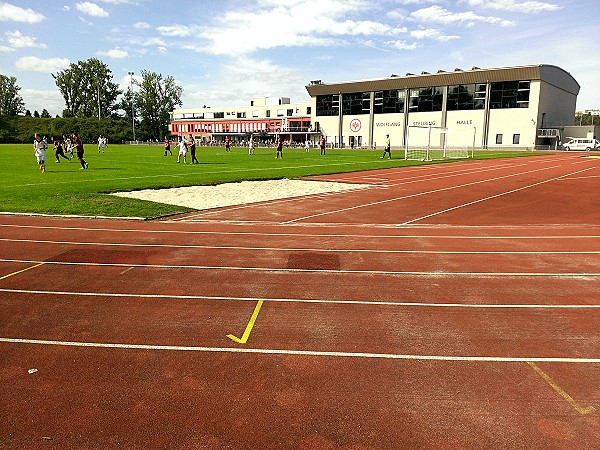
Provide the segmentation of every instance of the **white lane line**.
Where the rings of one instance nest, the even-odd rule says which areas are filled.
[[[349,238],[386,239],[471,239],[475,240],[516,239],[593,239],[600,238],[600,234],[596,235],[552,235],[534,236],[504,235],[483,236],[429,235],[424,234],[412,235],[403,234],[401,235],[333,233],[271,233],[267,230],[258,232],[254,231],[241,231],[237,232],[224,230],[207,231],[195,230],[149,230],[134,228],[123,229],[115,228],[95,228],[10,224],[0,224],[0,228],[13,228],[43,230],[76,231],[110,233],[161,234],[186,235],[244,236],[258,236],[262,238],[266,236],[283,237],[336,238],[334,237]],[[442,226],[428,226],[417,225],[410,227],[403,227],[403,230],[415,229],[419,230],[426,229],[460,229],[477,230],[502,229],[513,230],[524,227],[504,226],[460,226],[456,227]],[[540,225],[525,227],[533,230],[540,229],[551,232],[558,227],[564,229],[565,225],[558,224]],[[392,223],[384,226],[394,232],[398,232],[398,227]],[[293,224],[296,226],[312,228],[313,224]],[[600,228],[596,225],[585,225],[586,230]],[[247,222],[237,225],[248,228]],[[316,227],[322,229],[324,225],[316,225]],[[270,224],[275,228],[281,225]],[[376,225],[368,224],[367,226],[371,228]],[[341,224],[355,226],[357,224]],[[340,224],[328,224],[327,226]],[[571,225],[566,228],[573,228]],[[549,225],[552,229],[548,230]]]
[[[404,302],[349,300],[315,299],[283,298],[246,297],[224,296],[181,295],[153,294],[115,293],[81,292],[17,289],[9,289],[1,288],[0,292],[5,293],[51,296],[50,295],[60,296],[115,298],[160,299],[192,300],[256,302],[262,300],[266,302],[277,303],[324,304],[338,304],[343,305],[399,307],[469,309],[543,309],[600,309],[600,304],[477,304],[447,303]]]
[[[403,276],[425,276],[444,277],[453,276],[476,277],[561,277],[569,278],[578,277],[599,277],[600,273],[593,272],[589,273],[582,272],[578,273],[573,272],[561,273],[535,272],[461,272],[439,271],[397,271],[375,270],[357,270],[341,269],[337,270],[323,269],[307,269],[278,267],[246,267],[195,265],[141,264],[78,262],[50,261],[6,259],[0,259],[1,262],[32,264],[43,263],[47,265],[57,265],[91,267],[133,267],[155,269],[184,269],[207,270],[217,270],[269,272],[308,273],[331,274],[357,274]]]
[[[552,167],[541,168],[523,172],[471,182],[427,191],[424,191],[399,197],[361,204],[350,207],[314,214],[282,222],[283,225],[292,224],[296,222],[314,218],[362,208],[379,205],[383,204],[432,194],[471,186],[499,180],[552,169],[558,168],[561,166],[550,166]]]
[[[497,194],[459,205],[439,211],[417,218],[416,218],[398,225],[401,226],[411,224],[432,217],[446,213],[455,210],[494,199],[538,186],[548,183],[563,179],[570,176],[591,170],[593,168],[588,168],[560,176],[521,187]]]
[[[262,247],[231,245],[223,245],[219,246],[209,245],[177,244],[153,244],[121,243],[66,241],[43,240],[35,239],[18,239],[0,238],[0,242],[24,243],[58,245],[87,246],[110,247],[139,248],[166,248],[185,249],[234,250],[263,251],[286,252],[303,252],[364,253],[407,254],[480,255],[580,255],[600,254],[600,250],[596,251],[592,250],[582,251],[475,251],[477,250],[465,251],[435,250],[405,250],[383,249],[367,248],[369,249],[349,248],[345,249],[339,248],[297,247]]]
[[[386,359],[395,360],[417,360],[463,362],[497,362],[514,363],[518,362],[571,363],[579,363],[596,364],[600,363],[600,358],[537,357],[539,356],[524,357],[482,356],[419,355],[412,354],[371,353],[357,352],[323,351],[275,349],[263,348],[218,347],[159,345],[116,343],[87,342],[29,339],[0,337],[0,342],[18,344],[76,347],[164,351],[178,351],[216,353],[237,353],[271,355],[315,356],[320,357],[347,358]]]

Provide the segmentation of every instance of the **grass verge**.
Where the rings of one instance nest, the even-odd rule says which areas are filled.
[[[380,150],[349,150],[341,149],[327,150],[327,155],[321,157],[318,150],[284,149],[284,159],[275,159],[275,149],[258,148],[255,156],[248,156],[246,148],[234,148],[228,153],[221,147],[198,148],[197,154],[200,164],[190,165],[189,154],[186,163],[177,164],[176,150],[172,156],[163,156],[162,146],[140,146],[110,145],[104,154],[99,154],[95,145],[87,145],[85,157],[90,169],[82,170],[77,160],[55,162],[52,146],[49,146],[45,174],[39,170],[33,152],[32,144],[0,144],[1,163],[0,168],[0,211],[5,212],[120,217],[139,217],[150,218],[190,211],[190,208],[107,195],[114,192],[147,189],[155,189],[199,185],[208,185],[247,180],[276,179],[415,165],[426,163],[404,160],[402,151],[393,152],[394,160],[380,159]],[[524,152],[487,152],[475,152],[475,159],[523,156],[531,156],[540,153]]]

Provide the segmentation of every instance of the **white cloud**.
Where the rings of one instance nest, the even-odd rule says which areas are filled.
[[[41,113],[45,108],[52,116],[61,115],[65,107],[64,99],[58,89],[46,90],[23,89],[19,92],[25,103],[25,108],[32,112],[37,111]]]
[[[53,58],[43,59],[36,57],[23,57],[15,62],[15,67],[20,70],[34,72],[50,73],[62,70],[68,67],[70,63],[69,59],[59,58]]]
[[[9,47],[1,45],[0,46],[0,53],[6,53],[13,52],[14,50],[14,48]]]
[[[118,48],[117,48],[106,51],[99,51],[98,50],[97,55],[102,56],[104,56],[115,59],[122,59],[126,58],[129,55],[127,51],[122,50]]]
[[[136,29],[150,29],[151,27],[151,25],[145,22],[136,22],[133,27]]]
[[[307,94],[305,88],[306,78],[293,70],[282,66],[266,59],[254,59],[243,56],[238,58],[231,59],[229,63],[223,65],[221,72],[212,77],[202,80],[202,85],[184,85],[184,103],[199,105],[205,104],[211,106],[240,106],[240,99],[244,101],[251,98],[260,97],[269,97],[286,96],[306,101]]]
[[[421,22],[430,23],[440,23],[446,25],[455,24],[457,23],[469,26],[479,22],[484,23],[496,24],[503,27],[514,26],[515,22],[492,16],[481,16],[471,12],[463,12],[455,13],[447,10],[439,6],[435,5],[429,7],[420,9],[415,11],[410,14],[410,18]]]
[[[183,25],[176,24],[171,26],[163,26],[157,27],[157,31],[164,36],[173,37],[189,37],[192,33],[192,29]]]
[[[329,0],[325,3],[321,0],[260,0],[251,9],[230,11],[217,18],[213,26],[201,28],[192,34],[201,38],[205,41],[200,44],[192,42],[187,43],[189,47],[214,54],[241,55],[252,53],[259,50],[283,47],[330,46],[336,44],[346,45],[350,43],[339,39],[378,36],[392,36],[407,32],[405,28],[396,28],[383,22],[372,20],[353,20],[347,17],[372,10],[372,4],[363,0]]]
[[[0,21],[12,21],[24,23],[33,24],[38,23],[44,20],[44,15],[36,12],[29,8],[25,9],[5,2],[0,2]]]
[[[407,43],[406,41],[402,40],[399,40],[395,41],[389,41],[385,43],[399,50],[414,50],[418,48],[418,47],[417,43]]]
[[[556,11],[562,9],[562,7],[555,4],[537,1],[529,1],[505,0],[496,0],[492,1],[486,0],[464,0],[471,6],[477,6],[502,11],[519,12],[534,13],[546,11]]]
[[[434,29],[421,29],[419,30],[412,30],[409,34],[416,39],[432,39],[438,41],[442,41],[442,42],[459,39],[461,38],[459,36],[451,35],[444,35],[440,30]]]
[[[103,9],[95,3],[87,2],[76,3],[76,8],[78,11],[91,16],[98,17],[107,17],[109,16],[108,12]]]
[[[23,35],[20,31],[16,31],[12,32],[6,32],[5,35],[9,44],[15,48],[47,48],[46,44],[39,44],[35,42],[37,38]]]

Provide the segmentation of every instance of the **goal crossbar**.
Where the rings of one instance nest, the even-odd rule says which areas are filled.
[[[446,127],[426,126],[409,126],[407,129],[405,145],[405,159],[427,161],[448,159],[455,158],[468,158],[473,156],[476,132],[476,128],[465,128],[458,130],[450,129]]]

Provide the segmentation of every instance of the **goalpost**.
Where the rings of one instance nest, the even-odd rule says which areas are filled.
[[[408,126],[406,135],[405,150],[405,160],[412,160],[429,161],[456,158],[468,158],[473,156],[476,134],[476,128],[450,129],[446,127],[428,126]]]

